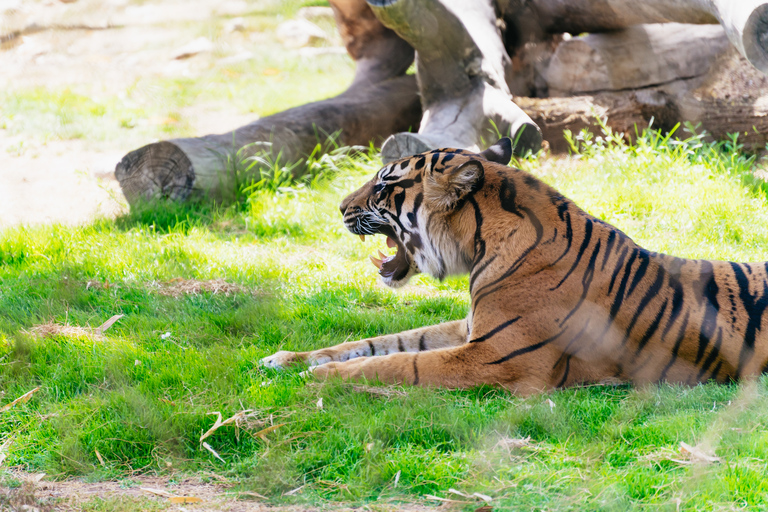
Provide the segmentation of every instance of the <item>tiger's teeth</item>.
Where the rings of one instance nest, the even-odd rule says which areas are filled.
[[[372,263],[380,270],[382,266],[382,260],[381,260],[377,258],[372,255],[369,256],[369,257]]]
[[[383,261],[390,257],[389,256],[385,254],[380,250],[378,250],[378,254],[379,258]]]
[[[365,242],[365,235],[361,235],[363,234],[359,235],[360,240],[363,242]]]

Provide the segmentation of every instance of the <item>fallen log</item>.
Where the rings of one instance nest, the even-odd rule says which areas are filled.
[[[601,32],[626,28],[633,25],[648,23],[660,23],[721,24],[729,40],[750,63],[764,73],[768,74],[768,0],[612,0],[608,1],[586,0],[498,0],[504,19],[524,40],[537,39],[542,32],[557,33],[568,32],[573,34]]]
[[[603,91],[635,89],[701,76],[708,72],[717,58],[729,49],[730,45],[723,29],[714,25],[686,25],[674,24],[661,24],[639,25],[613,32],[592,34],[563,41],[556,49],[545,72],[549,96],[570,96]]]
[[[298,161],[313,152],[317,145],[325,143],[329,137],[336,137],[336,142],[342,145],[367,145],[372,141],[380,143],[391,134],[418,127],[421,117],[421,109],[415,76],[404,76],[414,57],[414,50],[393,32],[377,21],[363,0],[332,0],[331,5],[348,52],[357,62],[355,77],[348,90],[336,97],[290,109],[256,121],[227,133],[168,140],[148,145],[128,153],[116,166],[115,175],[129,203],[160,198],[183,200],[195,195],[202,195],[217,200],[227,200],[232,197],[239,181],[256,176],[239,176],[236,161],[255,154],[264,154],[270,160],[286,164]]]
[[[458,0],[367,0],[377,18],[386,26],[393,30],[416,50],[417,73],[424,114],[418,133],[400,133],[388,139],[382,147],[382,157],[385,162],[408,155],[440,147],[454,147],[478,150],[490,141],[498,138],[498,134],[509,134],[516,143],[515,152],[538,151],[541,143],[541,135],[535,124],[513,102],[507,83],[511,69],[510,59],[505,50],[497,23],[497,14],[490,0],[480,0],[469,3]]]
[[[677,125],[688,121],[707,132],[711,140],[723,140],[733,133],[739,133],[739,141],[752,150],[765,148],[768,130],[768,77],[757,72],[744,58],[739,56],[732,49],[720,58],[710,74],[692,79],[677,80],[667,84],[635,90],[611,91],[567,97],[539,98],[516,98],[517,103],[539,126],[553,153],[564,153],[570,149],[563,135],[564,130],[569,130],[575,135],[585,128],[599,134],[600,128],[597,118],[601,119],[616,133],[622,133],[629,140],[653,122],[653,128],[669,131]]]
[[[192,138],[173,139],[148,145],[127,154],[117,165],[115,174],[129,203],[138,201],[165,198],[184,200],[194,194],[220,200],[232,200],[238,182],[244,179],[233,166],[234,159],[242,160],[250,155],[264,153],[274,161],[278,160],[282,163],[296,162],[340,130],[337,142],[344,146],[367,145],[372,141],[381,141],[389,135],[418,125],[421,115],[421,111],[415,77],[403,76],[371,85],[357,85],[339,96],[284,111],[239,128],[229,133]]]

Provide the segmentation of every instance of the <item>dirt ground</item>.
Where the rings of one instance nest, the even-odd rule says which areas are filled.
[[[142,76],[195,77],[201,66],[195,59],[174,59],[174,52],[196,38],[200,23],[215,15],[238,16],[250,7],[242,0],[200,0],[154,3],[130,3],[126,0],[41,0],[0,0],[0,89],[35,87],[71,87],[95,96],[118,94]],[[98,142],[83,140],[59,140],[9,134],[0,124],[0,229],[7,226],[56,222],[79,225],[98,215],[113,215],[126,209],[126,203],[113,174],[115,165],[125,153],[136,148],[125,141]],[[255,116],[247,116],[226,105],[202,106],[183,112],[198,133],[221,133],[254,120]]]
[[[208,483],[198,478],[171,480],[167,478],[144,476],[118,482],[106,482],[88,483],[73,479],[56,482],[47,480],[43,474],[16,473],[17,478],[23,484],[13,489],[5,489],[0,486],[0,511],[6,512],[6,505],[13,512],[79,511],[86,507],[96,510],[168,510],[196,512],[273,512],[278,510],[288,512],[312,512],[331,508],[313,508],[299,505],[274,507],[265,502],[265,498],[257,493],[245,491],[235,491],[225,483],[211,483],[222,479],[214,474],[207,475]],[[366,510],[380,512],[398,511],[409,512],[426,512],[451,509],[454,504],[447,500],[435,508],[425,505],[381,502],[356,508],[344,507],[332,507],[333,511],[341,512],[362,511]]]

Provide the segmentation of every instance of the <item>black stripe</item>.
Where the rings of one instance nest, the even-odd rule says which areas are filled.
[[[536,216],[533,211],[526,207],[519,207],[527,216],[529,220],[533,225],[536,232],[536,238],[533,243],[524,250],[511,266],[504,274],[493,281],[485,285],[479,289],[476,296],[473,300],[472,309],[476,308],[481,299],[494,292],[499,288],[495,286],[505,280],[521,267],[529,253],[538,246],[541,241],[543,234],[543,227],[540,220]]]
[[[626,330],[624,339],[621,346],[623,346],[629,338],[632,330],[638,319],[653,298],[657,295],[663,284],[665,272],[660,268],[659,268],[656,279],[646,292],[643,298],[639,304]],[[658,322],[655,327],[658,328]]]
[[[500,364],[505,362],[515,357],[529,353],[539,349],[545,346],[554,341],[558,338],[564,333],[566,329],[564,329],[554,336],[546,339],[538,343],[516,350],[501,358],[495,361],[484,364],[491,365]]]
[[[687,311],[684,317],[679,330],[678,335],[672,350],[672,355],[668,363],[661,373],[659,379],[661,381],[665,380],[668,371],[672,366],[675,362],[678,356],[678,352],[681,345],[685,337],[686,331],[690,316],[690,311]]]
[[[474,243],[475,255],[473,261],[470,279],[470,291],[471,291],[477,276],[486,268],[489,263],[475,270],[475,266],[484,258],[486,250],[486,245],[483,239],[482,234],[483,216],[480,208],[474,197],[469,197],[468,201],[472,206],[474,210],[475,224]]]
[[[373,344],[370,340],[366,340],[370,351],[371,356],[375,356],[375,349]]]
[[[420,191],[414,199],[414,205],[412,211],[407,214],[407,217],[410,223],[412,228],[416,228],[418,225],[418,218],[417,214],[423,201],[423,195]]]
[[[722,341],[722,326],[718,330],[717,338],[711,351],[700,370],[699,374],[697,376],[696,380],[700,381],[702,376],[704,375],[717,358],[719,356],[719,352]]]
[[[419,381],[419,374],[417,366],[417,362],[418,354],[415,354],[413,360],[413,365],[414,379],[413,386],[418,385]]]
[[[639,342],[635,354],[636,357],[640,353],[658,328],[664,313],[666,309],[668,304],[668,300],[665,300],[661,308],[657,314],[654,320],[642,337]]]
[[[608,236],[604,257],[601,266],[601,271],[604,270],[606,264],[609,258],[613,244],[615,243],[616,235],[616,230],[611,230]]]
[[[559,324],[562,327],[573,315],[581,306],[585,300],[592,282],[594,275],[595,264],[601,245],[601,240],[598,240],[597,244],[596,244],[585,271],[582,278],[582,293],[580,298],[576,305]]]
[[[570,366],[571,355],[568,355],[566,359],[564,372],[562,377],[558,384],[557,383],[556,388],[558,388],[563,387],[566,381],[569,374]]]
[[[738,263],[730,263],[735,275],[739,289],[739,297],[748,316],[748,320],[740,353],[736,375],[736,379],[740,376],[744,366],[749,358],[754,352],[756,332],[760,328],[762,320],[762,316],[768,304],[768,289],[763,282],[763,292],[761,297],[756,302],[749,290],[749,280]],[[749,265],[745,266],[749,269]]]
[[[397,339],[398,346],[398,350],[401,352],[406,352],[406,350],[403,344],[403,342],[401,336],[398,336]]]
[[[695,360],[695,365],[700,362],[711,339],[714,333],[716,326],[719,305],[717,299],[718,288],[710,262],[706,262],[710,270],[709,277],[704,288],[703,301],[704,313],[701,324],[697,356]]]
[[[661,342],[663,342],[673,325],[682,311],[683,300],[684,296],[682,286],[677,278],[672,275],[669,275],[669,285],[673,288],[674,292],[672,300],[672,305],[669,318],[661,337]]]
[[[723,362],[721,359],[714,368],[710,376],[707,380],[714,380],[719,382],[717,378],[717,374],[718,374],[722,366]]]
[[[610,312],[610,318],[614,320],[624,300],[624,292],[631,272],[631,268],[638,253],[638,249],[633,249],[630,257],[624,269],[624,274],[617,290]]]
[[[628,247],[624,247],[620,254],[611,277],[610,285],[608,291],[609,295],[612,291],[615,283],[616,278],[623,267],[625,259],[629,249]]]
[[[427,349],[425,341],[425,334],[423,334],[420,336],[419,343],[419,351],[426,351]]]
[[[436,166],[440,156],[440,152],[434,152],[432,156],[430,164],[431,170],[431,171],[435,172],[436,170]]]
[[[561,220],[565,222],[566,226],[565,239],[566,237],[566,247],[562,254],[554,261],[545,267],[546,268],[552,267],[556,264],[563,258],[564,258],[571,248],[573,239],[573,233],[570,214],[568,211],[568,202],[564,202],[558,205],[558,214]]]
[[[649,265],[650,260],[649,256],[645,251],[641,251],[638,256],[640,263],[636,271],[631,284],[627,292],[627,298],[631,295],[644,276],[646,272]]]
[[[473,339],[468,342],[473,343],[486,341],[493,336],[516,322],[522,318],[518,316],[504,322],[484,335]]]
[[[549,290],[553,291],[560,287],[563,283],[570,275],[578,265],[585,251],[591,240],[592,232],[592,222],[590,219],[586,219],[584,238],[578,252],[575,260],[571,267],[559,283]]]
[[[518,208],[516,202],[516,187],[514,181],[504,177],[502,180],[501,186],[499,190],[499,198],[501,206],[504,210],[513,214],[523,219],[523,215]]]

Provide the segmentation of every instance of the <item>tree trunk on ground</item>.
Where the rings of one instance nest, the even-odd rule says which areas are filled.
[[[115,174],[129,202],[166,197],[176,200],[184,200],[194,192],[218,200],[228,200],[233,197],[238,183],[247,177],[238,174],[237,165],[248,156],[261,153],[282,164],[295,162],[311,153],[314,148],[338,133],[337,143],[344,146],[368,145],[370,141],[382,141],[389,135],[418,125],[421,115],[421,111],[415,77],[403,76],[371,85],[357,85],[337,97],[301,106],[267,117],[228,133],[194,138],[173,139],[148,145],[127,154],[116,167]]]
[[[514,104],[507,84],[511,70],[511,63],[503,45],[492,0],[481,0],[470,3],[460,0],[366,0],[379,20],[411,45],[417,52],[417,72],[424,114],[418,134],[403,133],[393,136],[382,146],[382,156],[385,162],[438,147],[453,147],[477,150],[499,137],[498,133],[511,135],[518,153],[538,150],[541,143],[541,134],[533,122]]]
[[[601,92],[590,95],[550,98],[517,98],[518,104],[540,127],[553,152],[560,153],[570,150],[562,132],[567,129],[575,135],[585,128],[599,133],[597,117],[603,119],[614,132],[622,133],[629,139],[653,122],[653,128],[668,131],[686,120],[697,126],[699,131],[706,131],[712,139],[722,140],[732,133],[738,133],[740,142],[750,149],[760,149],[765,147],[768,130],[768,77],[760,74],[732,50],[717,61],[712,73],[698,78],[674,81],[668,84],[636,90]],[[733,85],[754,84],[751,88],[740,90]]]
[[[583,0],[497,0],[507,22],[512,24],[523,38],[535,38],[542,32],[562,33],[567,32],[574,34],[600,32],[619,29],[639,24],[671,22],[697,24],[721,24],[731,42],[750,63],[764,73],[768,75],[768,0],[613,0],[609,1]]]
[[[672,24],[653,24],[635,26],[615,32],[592,34],[563,41],[553,55],[546,71],[546,78],[550,96],[570,96],[604,91],[634,89],[668,83],[680,79],[694,78],[706,74],[717,58],[729,49],[730,45],[723,29],[718,26],[703,26]]]

